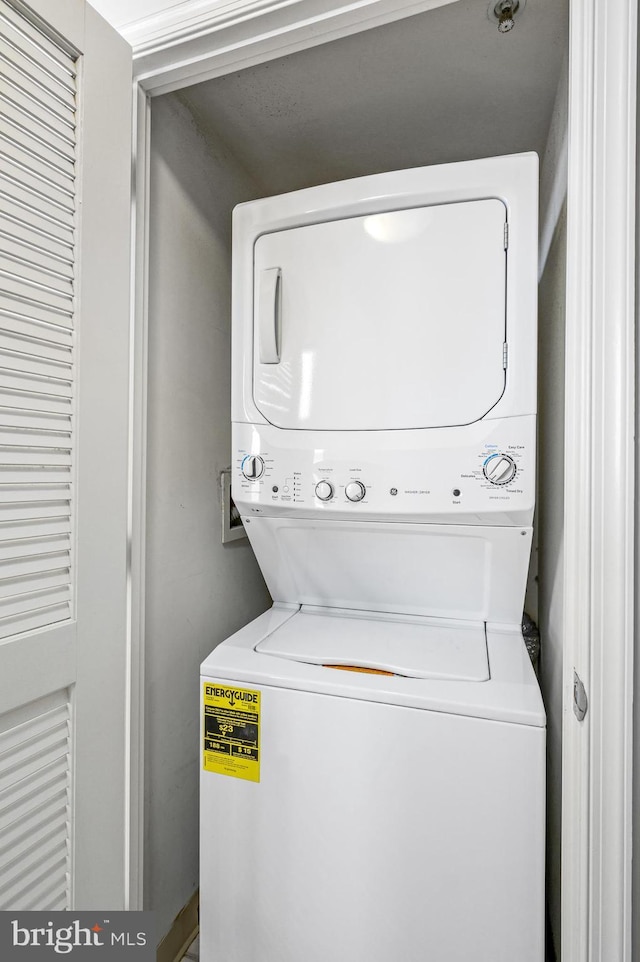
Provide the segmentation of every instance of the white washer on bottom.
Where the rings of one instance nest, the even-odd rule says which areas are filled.
[[[544,956],[544,830],[545,716],[538,685],[519,631],[431,619],[277,605],[215,649],[202,665],[203,713],[207,690],[227,699],[229,711],[210,709],[202,760],[218,770],[201,770],[201,962],[390,962],[539,962]],[[233,725],[240,699],[259,695],[257,754],[242,778],[243,731]],[[391,675],[335,670],[324,665],[369,667],[390,671]]]

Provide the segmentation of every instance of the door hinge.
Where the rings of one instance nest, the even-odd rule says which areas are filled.
[[[508,343],[504,341],[503,346],[503,369],[506,370],[508,365]]]
[[[585,687],[582,681],[574,669],[573,702],[573,709],[578,721],[583,721],[588,711],[588,699]]]
[[[505,221],[504,228],[504,250],[507,251],[509,244],[509,224]]]

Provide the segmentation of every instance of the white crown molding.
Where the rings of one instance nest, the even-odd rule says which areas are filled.
[[[120,32],[133,47],[135,78],[151,96],[164,93],[341,37],[452,3],[459,0],[358,0],[346,3],[337,0],[201,0],[187,0],[158,14],[123,26]]]
[[[291,0],[258,0],[184,0],[152,14],[121,25],[117,29],[132,46],[135,55],[146,53],[168,44],[174,45],[230,23],[239,18],[250,18],[272,9],[291,5]]]

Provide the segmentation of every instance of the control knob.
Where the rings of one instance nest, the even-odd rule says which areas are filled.
[[[241,469],[243,475],[246,479],[251,481],[258,480],[264,472],[264,461],[259,455],[248,455],[242,460]]]
[[[318,482],[315,488],[315,494],[321,501],[326,502],[330,501],[333,497],[334,493],[333,485],[329,482],[325,480]]]
[[[359,502],[364,498],[366,491],[365,485],[358,481],[353,481],[346,485],[345,492],[347,498],[353,502]]]
[[[516,473],[516,467],[515,462],[511,456],[506,454],[493,454],[484,463],[483,469],[486,479],[491,483],[495,485],[505,485],[512,481]]]

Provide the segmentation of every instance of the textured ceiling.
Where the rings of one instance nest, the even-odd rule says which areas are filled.
[[[528,150],[543,152],[568,33],[568,0],[529,0],[513,31],[502,36],[487,17],[487,0],[462,1],[194,86],[180,93],[203,127],[222,140],[268,194],[379,171]]]

